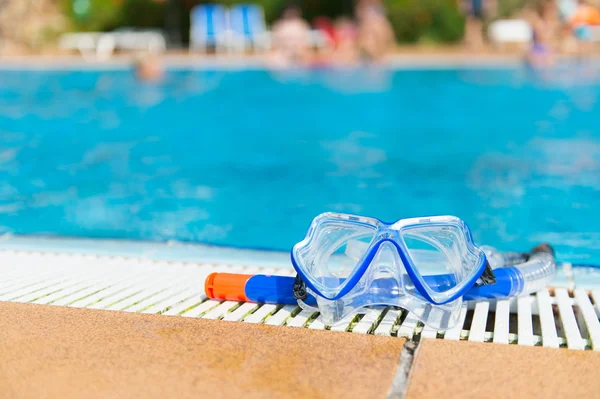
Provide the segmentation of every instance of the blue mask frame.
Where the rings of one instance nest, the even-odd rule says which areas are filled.
[[[401,219],[393,223],[386,223],[376,219],[358,216],[333,213],[324,213],[315,218],[304,240],[295,245],[291,252],[291,260],[295,270],[311,291],[327,300],[336,300],[341,298],[353,289],[358,283],[372,263],[381,245],[387,242],[391,243],[395,248],[409,277],[420,295],[432,304],[441,305],[451,302],[463,296],[472,289],[485,272],[488,263],[484,253],[474,244],[471,232],[467,224],[458,218],[449,216],[407,219]],[[300,265],[300,260],[296,254],[313,243],[313,237],[318,229],[320,224],[327,221],[344,222],[355,225],[360,224],[377,228],[376,236],[369,245],[365,254],[358,264],[354,272],[348,277],[340,291],[334,295],[327,295],[318,288]],[[477,252],[478,260],[467,279],[461,282],[459,286],[448,296],[440,301],[432,296],[428,288],[439,283],[448,282],[455,277],[448,275],[422,276],[418,271],[400,234],[405,229],[420,227],[441,227],[445,226],[458,227],[464,234],[464,240],[468,250],[472,253]]]

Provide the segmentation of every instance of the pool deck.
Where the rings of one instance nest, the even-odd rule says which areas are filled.
[[[597,371],[600,366],[600,325],[597,314],[599,293],[560,288],[512,301],[480,302],[467,312],[457,328],[441,333],[421,325],[410,314],[393,308],[355,318],[342,326],[325,327],[316,314],[291,306],[263,305],[206,299],[202,284],[210,271],[293,274],[286,253],[236,249],[194,244],[9,236],[0,237],[0,387],[0,398],[161,397],[291,397],[405,398],[442,397],[554,397],[591,396],[600,389]],[[535,315],[541,324],[541,333],[535,329]],[[553,315],[553,305],[560,316]]]
[[[4,326],[0,334],[0,397],[13,398],[31,397],[66,398],[90,397],[193,398],[255,398],[278,397],[296,398],[341,397],[385,397],[393,378],[405,340],[401,339],[277,327],[175,317],[141,315],[46,306],[0,303],[0,324]]]
[[[479,68],[498,68],[513,67],[523,65],[523,54],[519,52],[468,52],[460,50],[452,51],[410,51],[398,52],[388,57],[376,65],[394,69],[429,69],[474,67]],[[129,54],[117,54],[106,61],[86,61],[80,55],[59,53],[53,54],[0,56],[0,69],[35,69],[72,69],[76,70],[121,69],[129,68],[136,62],[136,56]],[[206,55],[192,54],[185,52],[169,52],[157,57],[167,69],[212,69],[216,68],[233,70],[240,69],[269,69],[269,64],[266,56],[256,55]],[[558,62],[570,62],[580,60],[578,56],[565,54],[557,56]],[[585,60],[591,64],[597,63],[600,59],[600,54],[587,54]]]
[[[401,338],[362,335],[195,319],[0,302],[0,374],[1,398],[36,398],[40,397],[85,398],[105,397],[122,398],[142,397],[147,398],[177,397],[318,398],[476,398],[593,397],[600,389],[597,371],[600,366],[600,354],[538,347],[525,348],[515,346],[425,339],[416,346]]]

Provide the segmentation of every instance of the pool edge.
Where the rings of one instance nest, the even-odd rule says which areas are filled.
[[[239,264],[249,266],[256,266],[282,268],[292,268],[287,252],[237,248],[196,243],[187,243],[175,241],[160,242],[117,239],[29,236],[8,235],[0,236],[0,250],[8,250],[38,252],[62,252],[93,255],[133,257],[147,259],[167,261],[213,263],[224,264]]]

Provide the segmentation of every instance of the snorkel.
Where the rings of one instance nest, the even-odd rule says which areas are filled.
[[[466,292],[462,299],[469,301],[479,301],[493,299],[501,299],[532,294],[547,286],[553,278],[555,273],[555,263],[552,248],[548,245],[543,245],[535,248],[528,253],[520,253],[510,252],[502,253],[491,247],[483,247],[490,260],[495,278],[495,283],[484,285],[475,285]],[[225,273],[213,273],[206,278],[205,289],[207,297],[214,299],[285,305],[294,305],[299,304],[302,308],[316,311],[320,311],[315,296],[309,294],[301,279],[287,276],[263,275],[245,275]],[[359,308],[355,313],[363,312],[367,308]],[[446,328],[452,328],[453,324],[448,324]],[[336,324],[331,319],[330,324]]]
[[[475,246],[469,226],[460,219],[452,216],[441,216],[403,219],[393,223],[386,223],[373,218],[327,212],[314,218],[304,240],[295,245],[291,253],[292,263],[298,275],[295,287],[295,295],[301,308],[319,310],[324,323],[334,324],[352,314],[364,312],[363,308],[375,306],[395,306],[406,309],[428,326],[440,330],[452,328],[458,321],[463,301],[498,299],[530,294],[546,286],[555,274],[554,250],[548,245],[540,245],[528,253],[503,255],[488,247]],[[312,297],[316,302],[316,308],[305,302]]]
[[[490,262],[497,282],[493,285],[482,285],[472,287],[465,295],[465,300],[496,299],[518,296],[527,295],[537,292],[550,284],[556,273],[556,266],[554,249],[548,244],[540,244],[532,249],[529,253],[501,253],[491,247],[482,247],[490,259],[494,259]]]
[[[368,307],[393,306],[406,309],[426,325],[438,330],[450,329],[457,324],[464,301],[476,301],[507,298],[534,293],[548,285],[554,277],[556,269],[554,251],[550,245],[542,244],[525,253],[506,252],[502,253],[489,246],[476,247],[468,227],[460,218],[448,216],[407,219],[387,224],[376,219],[344,214],[327,213],[315,217],[304,240],[295,245],[291,252],[291,261],[298,276],[249,276],[214,273],[206,279],[206,293],[209,298],[266,303],[298,305],[305,310],[318,311],[323,322],[328,325],[333,325],[354,314],[365,312]]]

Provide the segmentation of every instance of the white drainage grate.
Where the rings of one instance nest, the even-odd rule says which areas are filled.
[[[530,346],[538,345],[555,348],[562,347],[579,350],[600,350],[600,291],[588,292],[580,288],[570,291],[564,288],[543,291],[528,297],[470,304],[462,309],[459,325],[445,332],[425,327],[411,313],[398,309],[372,310],[345,323],[331,327],[323,324],[318,313],[302,310],[296,306],[281,306],[211,300],[206,298],[203,288],[205,277],[213,271],[293,275],[293,270],[240,266],[158,261],[147,259],[60,253],[0,250],[0,301],[17,302],[181,316],[316,329],[412,338],[421,337]]]

